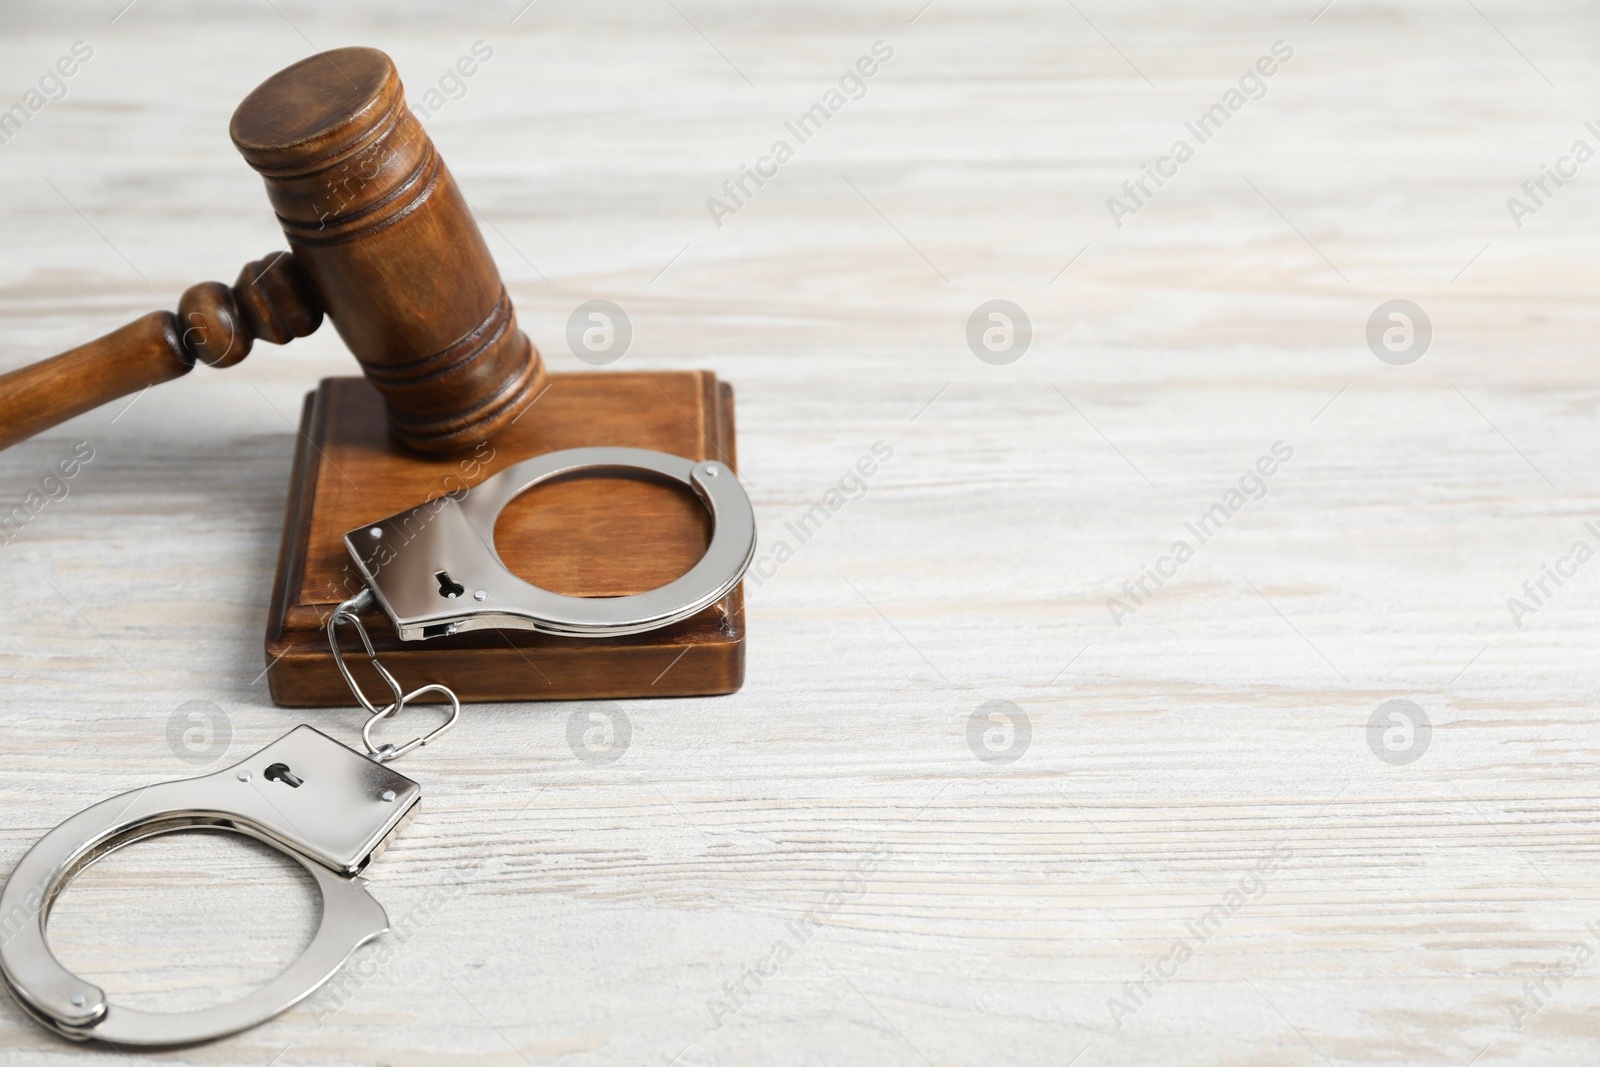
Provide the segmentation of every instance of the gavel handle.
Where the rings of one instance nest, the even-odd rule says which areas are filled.
[[[107,402],[185,375],[197,361],[216,367],[229,367],[245,358],[257,338],[278,344],[315,332],[323,318],[322,305],[289,252],[247,264],[232,289],[216,281],[192,286],[180,299],[178,312],[154,311],[100,338],[46,360],[0,376],[0,450]]]
[[[0,376],[0,448],[4,448],[103,404],[189,372],[194,360],[183,348],[173,313],[157,310],[101,338],[51,358]]]

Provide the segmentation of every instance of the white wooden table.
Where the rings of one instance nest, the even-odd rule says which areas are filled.
[[[1595,820],[1600,562],[1571,560],[1530,614],[1508,609],[1597,519],[1597,162],[1515,224],[1505,200],[1594,134],[1593,12],[1502,2],[1175,5],[894,0],[828,5],[671,0],[365,4],[31,1],[0,11],[0,111],[81,39],[94,55],[0,150],[0,359],[10,368],[82,342],[282,244],[258,181],[226,141],[230,110],[263,77],[318,48],[371,43],[394,55],[415,101],[479,40],[494,54],[426,124],[485,225],[524,322],[553,369],[585,370],[565,345],[566,316],[585,299],[614,299],[635,324],[622,369],[712,368],[737,386],[741,457],[768,551],[880,440],[894,455],[750,594],[749,682],[732,698],[629,703],[629,747],[613,762],[577,758],[568,740],[606,710],[575,704],[471,707],[448,740],[403,762],[425,788],[424,812],[369,874],[400,932],[365,950],[341,988],[237,1038],[157,1057],[164,1064],[1593,1064],[1600,1030],[1600,852]],[[97,412],[0,454],[0,513],[10,512],[80,440],[94,456],[0,551],[0,867],[67,814],[116,791],[226,765],[304,720],[353,739],[357,712],[280,710],[265,694],[261,641],[300,397],[321,376],[355,370],[329,330]],[[114,854],[63,897],[50,930],[63,961],[125,1004],[177,1010],[230,999],[293,959],[316,921],[312,892],[287,860],[227,838],[175,837]],[[1024,308],[1034,336],[1022,357],[996,366],[968,349],[967,318],[993,298]],[[1366,342],[1368,316],[1392,298],[1424,309],[1432,345],[1408,366],[1382,362]],[[3,1002],[0,1063],[122,1062],[116,1050],[70,1048]],[[785,130],[880,40],[894,53],[806,144]],[[1204,144],[1187,128],[1281,40],[1293,54]],[[795,151],[719,228],[705,202],[783,138]],[[1190,157],[1116,226],[1106,203],[1182,137]],[[1227,496],[1277,441],[1287,450],[1258,500]],[[1389,700],[1411,701],[1432,732],[1387,719]],[[1185,525],[1224,506],[1204,545]]]

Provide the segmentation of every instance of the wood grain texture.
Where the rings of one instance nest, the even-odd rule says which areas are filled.
[[[249,354],[256,337],[280,344],[315,331],[324,317],[319,301],[310,294],[292,255],[279,253],[264,262],[247,262],[232,290],[215,281],[191,285],[178,300],[176,313],[155,310],[97,339],[50,358],[0,375],[0,450],[115,400],[185,375],[199,362],[218,368],[234,366]]]
[[[737,472],[732,390],[712,373],[592,373],[551,375],[531,414],[465,454],[430,458],[394,446],[381,397],[364,378],[327,379],[307,398],[265,642],[269,686],[276,701],[289,706],[355,706],[355,701],[331,656],[325,626],[336,605],[365,588],[342,543],[346,532],[477,484],[515,463],[557,450],[605,445],[651,449],[698,460],[718,459]],[[743,682],[746,634],[742,587],[691,619],[649,633],[602,639],[564,638],[522,631],[480,631],[422,641],[400,641],[380,609],[366,616],[375,649],[408,690],[424,683],[449,685],[463,701],[558,700],[708,695],[734,692]],[[495,550],[512,571],[538,587],[573,596],[623,597],[658,587],[683,575],[703,556],[711,534],[706,508],[688,490],[639,478],[603,476],[558,479],[522,495],[503,508],[495,533]],[[388,691],[362,655],[350,665],[369,694]],[[350,633],[346,652],[359,647]]]
[[[355,47],[322,52],[289,65],[253,89],[234,113],[228,129],[235,146],[259,173],[291,248],[245,266],[233,291],[213,281],[189,287],[179,300],[178,313],[151,313],[91,343],[0,377],[0,449],[119,397],[183,375],[198,361],[224,369],[244,359],[256,337],[280,344],[315,331],[326,311],[384,400],[394,437],[415,450],[441,455],[476,446],[517,419],[544,387],[543,362],[518,324],[500,275],[467,204],[428,136],[408,107],[394,63],[378,49]],[[0,136],[18,133],[36,105],[27,99]],[[66,93],[66,85],[53,69],[49,91]],[[92,59],[92,48],[79,40],[73,50]]]
[[[193,368],[194,356],[181,344],[179,322],[171,312],[153,311],[99,338],[0,378],[0,449],[116,399],[187,374]]]
[[[23,1],[0,10],[1,103],[15,100],[78,38],[96,55],[0,152],[0,350],[9,369],[107,331],[279,239],[225,133],[231,108],[265,76],[316,47],[368,42],[395,57],[415,106],[481,38],[495,55],[424,120],[482,223],[525,328],[556,372],[588,371],[565,346],[566,319],[585,300],[616,300],[636,325],[621,371],[714,370],[739,391],[740,455],[768,553],[787,538],[794,556],[748,584],[749,676],[733,697],[626,702],[632,746],[611,764],[578,759],[566,738],[599,709],[566,704],[472,706],[446,741],[402,761],[424,786],[422,812],[368,875],[403,935],[366,949],[358,986],[225,1043],[159,1056],[176,1064],[951,1065],[1350,1065],[1586,1067],[1595,1061],[1600,968],[1578,967],[1518,1029],[1511,1010],[1600,916],[1596,786],[1600,563],[1589,561],[1518,629],[1505,605],[1600,512],[1594,162],[1516,228],[1505,201],[1583,137],[1597,85],[1590,10],[1561,4],[1156,2],[751,4],[704,1],[504,4],[213,5],[143,0],[129,8]],[[104,409],[0,454],[0,505],[18,504],[80,439],[96,457],[2,549],[11,593],[0,605],[0,867],[67,814],[117,791],[193,772],[166,737],[187,701],[216,703],[231,732],[208,767],[257,749],[303,719],[353,739],[356,713],[275,708],[260,653],[301,398],[320,378],[356,372],[329,330],[264,358],[153,389],[116,421]],[[53,935],[74,967],[148,1006],[223,997],[295,952],[313,920],[286,869],[241,848],[212,852],[195,845],[117,853],[63,900]],[[1280,39],[1295,56],[1119,230],[1105,206]],[[1105,606],[1282,439],[1295,455],[1150,601],[1116,627]],[[895,55],[719,229],[705,206],[881,38]],[[1291,854],[1120,1030],[1107,1007],[1282,844]],[[1432,348],[1408,367],[1381,364],[1364,340],[1369,315],[1392,298],[1415,300],[1433,321]],[[1009,367],[980,363],[966,345],[968,316],[996,297],[1018,302],[1033,320],[1032,348]],[[979,761],[967,744],[970,715],[989,700],[1012,700],[1030,716],[1030,747],[1009,766]],[[1366,741],[1373,710],[1398,697],[1432,718],[1431,747],[1411,765],[1383,763]],[[0,1002],[0,1061],[123,1063],[115,1051],[68,1048]],[[759,964],[807,913],[822,926],[719,1027],[707,1005]],[[882,439],[894,453],[803,545],[788,531]]]
[[[413,448],[436,455],[473,447],[515,421],[544,387],[543,362],[520,328],[495,262],[468,205],[424,128],[409,108],[395,64],[381,51],[367,46],[324,50],[287,66],[253,89],[236,110],[228,127],[234,145],[258,173],[291,248],[344,341],[382,395],[396,436]]]

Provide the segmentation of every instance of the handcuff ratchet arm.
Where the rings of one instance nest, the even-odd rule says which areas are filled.
[[[415,782],[302,725],[240,763],[206,776],[152,785],[105,800],[77,813],[40,839],[19,862],[0,895],[0,974],[23,1006],[41,1022],[68,1038],[134,1046],[172,1046],[208,1040],[255,1026],[297,1003],[330,978],[357,947],[388,930],[386,913],[356,876],[413,814],[421,794]],[[177,1013],[146,1012],[109,1004],[102,989],[64,969],[44,938],[51,908],[72,878],[96,860],[125,844],[162,834],[197,830],[231,831],[257,838],[302,863],[321,891],[322,915],[316,932],[303,954],[276,978],[243,997],[223,1005]],[[292,767],[293,787],[273,770]]]

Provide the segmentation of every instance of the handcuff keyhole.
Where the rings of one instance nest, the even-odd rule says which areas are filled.
[[[465,592],[465,587],[451,578],[446,571],[439,571],[435,576],[439,586],[439,592],[442,597],[452,599],[459,597]]]
[[[303,779],[294,774],[286,764],[280,762],[272,764],[265,769],[264,774],[265,778],[271,781],[283,782],[293,788],[297,788],[303,783]]]

